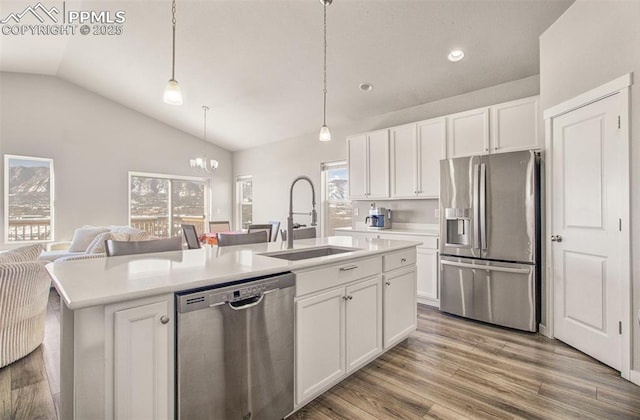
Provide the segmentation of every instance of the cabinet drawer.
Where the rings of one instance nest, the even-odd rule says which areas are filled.
[[[313,292],[330,288],[336,286],[343,285],[355,280],[379,274],[382,266],[382,259],[380,256],[358,260],[345,262],[345,263],[302,272],[296,272],[296,296],[301,296]]]
[[[399,268],[408,266],[416,263],[416,249],[414,248],[399,251],[383,256],[383,271],[385,272]]]

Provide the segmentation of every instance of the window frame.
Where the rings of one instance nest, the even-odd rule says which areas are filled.
[[[243,195],[240,188],[240,184],[248,180],[251,180],[252,186],[251,194],[252,220],[253,218],[253,175],[240,175],[236,176],[235,183],[235,217],[234,224],[236,229],[240,231],[244,230],[243,226],[242,211],[242,203],[241,199]]]
[[[204,202],[205,204],[203,225],[207,228],[209,219],[211,221],[211,214],[210,214],[212,206],[211,179],[207,177],[200,177],[176,175],[154,173],[130,171],[128,173],[128,225],[131,226],[131,185],[132,177],[140,177],[166,179],[170,181],[174,180],[189,181],[204,182],[205,186],[205,193]],[[173,225],[173,216],[172,189],[172,185],[169,181],[168,202],[168,206],[169,212],[168,217],[169,235],[171,232],[170,230]]]
[[[340,160],[336,161],[322,162],[320,166],[321,182],[321,205],[320,214],[321,228],[322,236],[332,236],[332,232],[327,232],[329,224],[328,218],[329,214],[328,208],[329,201],[327,192],[328,182],[327,176],[329,171],[327,170],[335,167],[344,166],[347,171],[347,181],[348,179],[348,166],[346,160]],[[346,197],[345,201],[349,201],[350,205],[353,201]],[[353,212],[351,218],[353,224]]]
[[[4,154],[4,235],[4,245],[17,244],[46,243],[55,242],[55,181],[54,162],[53,158],[46,158],[20,155]],[[9,159],[16,159],[49,162],[50,179],[49,183],[50,193],[50,238],[45,240],[9,241]]]

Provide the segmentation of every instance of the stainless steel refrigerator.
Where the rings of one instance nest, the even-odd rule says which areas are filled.
[[[539,321],[540,272],[539,268],[540,258],[539,242],[540,230],[539,156],[533,150],[499,154],[448,159],[440,161],[440,251],[441,311],[503,326],[529,331],[536,331]]]

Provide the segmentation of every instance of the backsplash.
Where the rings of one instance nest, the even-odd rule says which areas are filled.
[[[438,224],[440,219],[435,216],[435,210],[439,208],[439,200],[435,199],[418,199],[414,200],[388,200],[352,201],[353,215],[353,228],[356,223],[362,223],[368,215],[371,203],[374,202],[377,207],[382,207],[392,210],[392,223]]]

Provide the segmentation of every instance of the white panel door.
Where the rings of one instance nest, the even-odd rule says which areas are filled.
[[[414,198],[418,193],[418,187],[416,183],[417,170],[416,143],[416,124],[408,124],[389,129],[391,162],[390,173],[391,191],[390,196],[394,198]]]
[[[383,280],[383,330],[384,348],[386,349],[395,344],[405,335],[415,329],[417,324],[416,281],[416,267],[408,270],[396,270],[384,275]]]
[[[114,416],[118,419],[166,419],[173,418],[173,413],[169,413],[169,392],[170,368],[172,364],[169,359],[169,328],[173,328],[173,322],[161,323],[161,317],[170,315],[169,302],[163,301],[115,312],[114,317]]]
[[[491,107],[491,153],[498,153],[541,148],[539,132],[539,113],[538,96],[535,96],[501,104]]]
[[[368,154],[369,158],[368,177],[368,193],[367,198],[388,198],[389,194],[389,153],[388,130],[384,129],[373,132],[367,134],[368,142]]]
[[[366,182],[367,164],[367,141],[366,134],[354,136],[347,138],[348,152],[348,173],[349,195],[351,199],[366,198],[368,191]]]
[[[620,175],[616,165],[621,157],[618,124],[620,94],[616,94],[553,119],[553,164],[552,186],[553,190],[552,241],[554,288],[554,315],[555,337],[619,370],[622,362],[622,337],[619,332],[619,323],[622,319],[620,239],[619,221],[620,213]]]
[[[417,169],[418,185],[418,197],[439,198],[439,190],[440,160],[445,158],[444,148],[446,143],[446,118],[437,118],[420,122],[417,125],[417,151],[418,165]]]
[[[482,108],[451,115],[447,117],[447,158],[452,158],[485,154],[489,152],[489,108]]]
[[[348,287],[346,289],[346,365],[347,372],[351,372],[382,352],[382,333],[381,322],[382,310],[381,277],[377,276]]]
[[[314,395],[324,387],[345,373],[344,342],[345,337],[344,322],[344,288],[337,288],[296,302],[296,389],[296,405]]]

